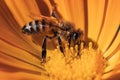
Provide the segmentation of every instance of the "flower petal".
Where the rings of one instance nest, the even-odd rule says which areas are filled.
[[[88,37],[94,40],[95,41],[97,41],[97,39],[99,36],[100,28],[104,26],[103,25],[102,23],[104,23],[105,16],[106,14],[107,4],[108,4],[107,0],[90,0],[92,1],[88,0],[87,4],[88,2]]]
[[[1,17],[0,22],[1,25],[0,30],[1,28],[0,35],[0,39],[10,44],[22,49],[23,50],[30,52],[35,54],[40,52],[40,51],[39,47],[34,44],[29,37],[27,37],[21,33],[21,29],[19,25],[18,25],[16,21],[13,17],[6,5],[6,4],[2,2],[3,3],[0,3],[2,6],[0,6]],[[5,13],[7,14],[4,14]]]
[[[1,55],[0,62],[0,75],[6,76],[8,77],[1,77],[5,79],[6,78],[13,78],[11,77],[16,78],[20,79],[19,78],[21,77],[16,77],[13,75],[12,74],[10,75],[11,72],[13,72],[13,74],[23,73],[23,74],[20,75],[26,74],[30,75],[34,74],[39,75],[45,75],[44,72],[45,74],[45,70],[40,64],[40,60],[29,53],[26,52],[21,50],[22,49],[16,48],[15,47],[10,45],[5,42],[0,40],[1,47],[0,48],[0,57]],[[8,74],[3,74],[3,73],[7,73]],[[22,78],[24,78],[23,76]],[[34,75],[33,76],[34,78]]]
[[[109,2],[108,0],[108,5],[106,13],[106,15],[103,27],[102,28],[98,41],[99,46],[100,48],[103,52],[106,51],[107,48],[111,42],[115,35],[117,30],[118,30],[118,28],[120,20],[119,14],[120,12],[120,7],[119,3],[120,1],[118,0],[114,1],[110,0]]]

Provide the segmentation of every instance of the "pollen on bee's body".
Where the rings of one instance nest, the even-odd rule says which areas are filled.
[[[50,58],[51,59],[47,62],[45,64],[46,71],[47,71],[49,75],[50,76],[46,78],[52,80],[101,80],[100,77],[102,74],[104,70],[104,64],[107,62],[105,62],[103,57],[101,53],[99,51],[92,48],[93,44],[90,42],[87,48],[86,47],[85,48],[83,42],[80,46],[80,54],[81,54],[79,58],[76,56],[78,52],[77,50],[78,46],[77,44],[75,47],[76,48],[70,47],[70,49],[66,43],[65,46],[65,57],[63,56],[61,50],[60,52],[59,47],[58,45],[56,49],[52,51],[48,51],[48,54]]]

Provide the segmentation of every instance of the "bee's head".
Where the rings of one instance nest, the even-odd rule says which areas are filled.
[[[78,39],[82,39],[83,35],[83,32],[79,29],[73,32],[72,33],[72,37],[74,41],[77,41]]]

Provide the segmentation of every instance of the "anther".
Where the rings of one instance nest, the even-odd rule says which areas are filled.
[[[89,50],[92,49],[93,44],[91,43],[93,42],[89,42]]]
[[[75,49],[76,53],[75,51],[75,56],[77,56],[78,50],[78,45],[75,45]]]
[[[80,46],[80,50],[82,50],[84,47],[84,42],[81,42]]]

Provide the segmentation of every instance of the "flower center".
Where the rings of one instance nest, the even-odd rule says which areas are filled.
[[[103,73],[105,67],[105,63],[106,63],[102,55],[99,50],[94,49],[93,50],[92,45],[93,44],[89,43],[89,47],[88,48],[84,48],[84,47],[81,43],[80,56],[77,56],[78,50],[77,52],[77,47],[79,46],[75,46],[75,50],[73,47],[67,48],[69,47],[65,46],[65,56],[64,58],[63,53],[60,52],[59,47],[58,47],[54,50],[53,51],[49,50],[47,51],[48,55],[47,54],[48,58],[47,56],[48,61],[45,64],[45,68],[47,72],[49,75],[50,76],[46,79],[50,78],[48,79],[53,80],[100,80]]]

